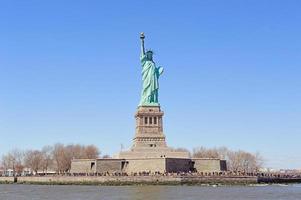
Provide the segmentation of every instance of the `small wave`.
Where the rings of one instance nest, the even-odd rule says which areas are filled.
[[[286,187],[290,185],[287,184],[273,184],[277,186]]]
[[[269,186],[269,184],[251,184],[248,186],[255,187],[262,187]]]

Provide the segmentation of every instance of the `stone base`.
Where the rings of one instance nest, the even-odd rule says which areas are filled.
[[[189,159],[189,152],[177,151],[173,149],[168,147],[165,140],[165,136],[163,132],[163,117],[164,113],[161,110],[159,105],[151,105],[153,106],[147,105],[149,106],[139,106],[135,115],[136,121],[136,126],[135,135],[133,139],[133,144],[131,149],[127,151],[122,151],[115,157],[119,159],[130,159],[163,158],[180,158]]]
[[[196,172],[219,172],[227,170],[226,162],[225,160],[205,158],[176,158],[162,157],[145,158],[145,155],[138,155],[131,152],[127,154],[127,152],[122,152],[122,156],[126,157],[128,159],[73,159],[71,164],[71,168],[70,172],[75,174],[80,173],[113,173],[117,172],[120,173],[124,172],[129,174],[133,173],[146,172],[154,173],[158,172],[162,173],[169,172],[187,172],[191,171]],[[176,153],[179,153],[178,156],[186,156],[184,154],[180,155],[180,153],[186,153],[184,152],[173,152],[176,157]]]
[[[165,140],[165,136],[163,132],[163,114],[164,114],[161,110],[159,106],[139,106],[135,115],[136,120],[136,124],[135,135],[133,139],[133,146],[132,148],[138,149],[143,148],[141,149],[146,148],[152,149],[157,147],[158,148],[167,148],[166,142]]]
[[[132,149],[128,151],[123,151],[119,153],[116,157],[116,158],[121,159],[138,159],[143,158],[141,159],[148,158],[184,158],[188,159],[190,157],[189,152],[179,151],[175,151],[175,150],[171,148],[166,147],[164,148],[157,148],[151,149],[147,148],[143,149],[143,148],[136,149]]]
[[[126,162],[127,164],[123,170],[129,174],[131,173],[148,172],[153,173],[158,172],[162,173],[169,172],[188,172],[192,170],[193,168],[193,164],[190,159],[180,158],[142,158],[138,159],[127,159]]]

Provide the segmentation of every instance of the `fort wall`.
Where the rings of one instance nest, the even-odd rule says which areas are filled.
[[[190,159],[194,162],[194,169],[198,172],[213,172],[226,171],[227,169],[226,165],[226,161],[224,160],[217,159],[205,158],[194,158]]]

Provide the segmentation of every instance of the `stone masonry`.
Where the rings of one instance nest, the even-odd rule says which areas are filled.
[[[177,151],[167,146],[166,142],[166,138],[163,132],[163,117],[164,113],[161,111],[160,106],[139,106],[135,115],[136,123],[135,133],[132,146],[129,150],[120,152],[114,159],[73,159],[71,167],[71,173],[104,173],[125,172],[129,174],[131,173],[146,172],[158,172],[162,173],[167,172],[187,172],[192,171],[217,172],[226,170],[226,162],[219,159],[198,159],[190,158],[189,152],[183,151]]]
[[[189,152],[177,151],[168,147],[166,143],[165,136],[163,132],[163,117],[164,113],[161,111],[160,106],[140,106],[135,114],[136,122],[135,136],[134,136],[132,148],[128,151],[124,151],[119,153],[118,158],[125,159],[150,158],[189,158]]]

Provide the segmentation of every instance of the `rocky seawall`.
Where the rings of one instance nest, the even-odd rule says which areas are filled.
[[[208,184],[237,185],[256,184],[258,181],[257,177],[252,176],[226,177],[216,177],[184,176],[32,176],[28,177],[18,177],[14,179],[13,177],[0,177],[0,183],[7,183],[30,184],[61,184],[92,185],[197,185]]]
[[[261,183],[301,183],[301,178],[265,178],[253,176],[229,176],[225,177],[217,176],[206,177],[202,176],[31,176],[27,177],[0,177],[0,183],[9,184],[9,183],[26,184],[35,184],[58,185],[117,185],[115,186],[122,185],[247,185]]]

